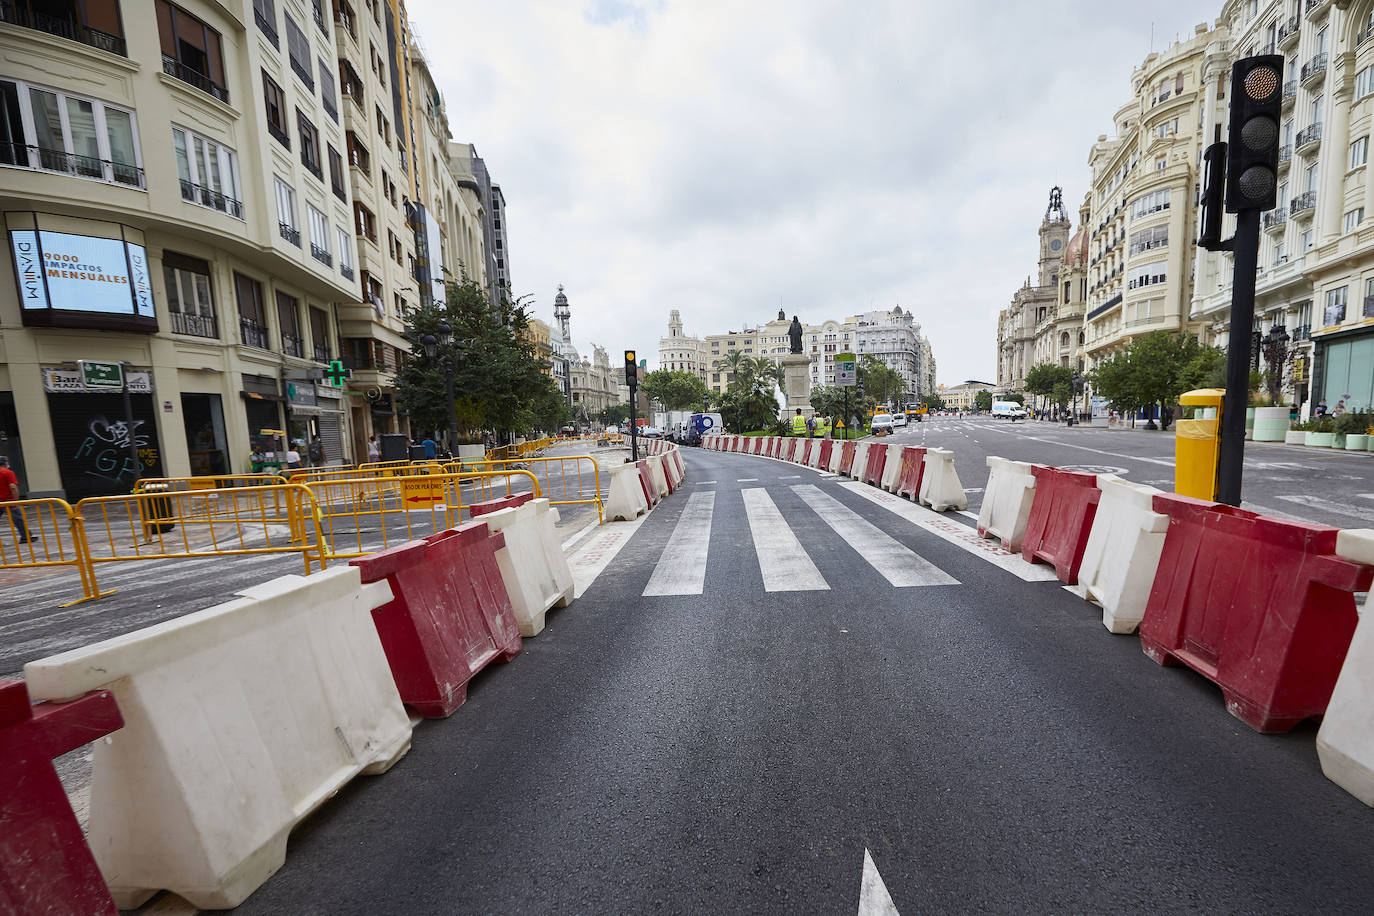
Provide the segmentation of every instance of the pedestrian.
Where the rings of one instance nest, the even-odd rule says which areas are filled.
[[[805,426],[806,428],[806,438],[814,438],[816,430],[816,422],[814,414],[813,416],[807,418]]]
[[[796,408],[791,427],[793,437],[801,437],[806,431],[806,422],[801,408]]]
[[[426,460],[433,460],[437,457],[438,451],[438,447],[437,443],[433,438],[431,433],[422,440],[421,445],[424,450]]]
[[[311,441],[308,450],[309,461],[312,466],[323,466],[326,461],[326,455],[320,436],[316,434]]]
[[[376,463],[380,461],[380,451],[377,442],[376,434],[369,436],[367,449],[368,459],[368,463]]]
[[[1319,401],[1319,402],[1314,412],[1319,417],[1324,417],[1327,412],[1327,405],[1324,399]]]
[[[298,469],[301,465],[301,456],[298,450],[299,440],[289,443],[286,455],[286,460],[288,469]]]
[[[20,500],[20,490],[16,474],[10,468],[10,460],[8,456],[0,455],[0,502],[6,503]],[[25,524],[23,507],[14,505],[6,505],[6,511],[17,544],[29,542],[30,537]]]

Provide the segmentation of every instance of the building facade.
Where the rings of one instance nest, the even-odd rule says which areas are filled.
[[[869,311],[853,317],[856,351],[861,357],[866,354],[875,356],[901,376],[906,386],[903,395],[903,401],[916,401],[935,389],[927,384],[928,374],[923,367],[928,350],[928,342],[923,339],[920,323],[915,321],[910,311],[903,311],[899,305],[891,311]]]
[[[658,359],[659,368],[674,371],[685,371],[693,373],[706,382],[710,366],[705,357],[706,345],[700,338],[685,333],[679,310],[675,309],[670,311],[668,335],[660,339]]]
[[[1071,225],[1062,203],[1061,190],[1056,187],[1051,190],[1049,204],[1039,229],[1039,258],[1035,283],[1030,276],[1013,295],[1010,305],[1000,312],[998,322],[998,361],[997,386],[1004,390],[1016,390],[1024,387],[1026,372],[1039,361],[1047,345],[1040,340],[1049,340],[1049,350],[1054,351],[1054,329],[1057,323],[1060,277],[1063,272]]]
[[[991,394],[995,391],[997,386],[993,383],[976,380],[967,380],[957,385],[939,388],[937,392],[945,404],[945,408],[950,410],[971,411],[977,407],[975,403],[978,392],[986,390]]]

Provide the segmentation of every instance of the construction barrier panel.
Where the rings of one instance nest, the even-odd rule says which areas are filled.
[[[648,464],[648,458],[644,458],[636,462],[643,494],[650,509],[657,505],[660,498],[658,487]]]
[[[1079,571],[1100,496],[1095,475],[1068,471],[1034,464],[1032,470],[1036,480],[1032,504],[1021,552],[1027,562],[1041,561],[1054,566],[1058,578],[1067,585],[1077,584]]]
[[[609,493],[605,505],[605,518],[610,521],[631,521],[649,510],[649,505],[645,492],[640,480],[638,467],[632,463],[628,463],[611,468]]]
[[[832,459],[832,452],[834,448],[834,441],[829,439],[819,440],[819,446],[813,450],[810,466],[819,470],[829,470]]]
[[[646,458],[651,477],[657,489],[660,499],[665,498],[671,491],[668,485],[666,474],[663,467],[663,459],[661,455],[652,455]]]
[[[986,460],[989,473],[979,514],[977,530],[981,537],[997,537],[1005,549],[1014,553],[1021,549],[1035,493],[1035,476],[1029,463],[1013,461],[997,456],[988,456]]]
[[[1101,493],[1077,578],[1086,596],[1101,605],[1103,625],[1112,633],[1127,634],[1134,632],[1143,617],[1148,597],[1158,569],[1168,523],[1168,517],[1153,511],[1153,498],[1161,492],[1155,488],[1103,474],[1096,480]]]
[[[505,545],[496,551],[497,562],[522,637],[533,637],[543,630],[548,609],[566,607],[574,598],[574,581],[555,528],[559,511],[550,507],[547,500],[537,499],[516,508],[500,510],[482,518],[493,532],[505,534]]]
[[[679,481],[684,480],[686,476],[686,470],[681,448],[675,446],[669,453],[668,457],[676,467]]]
[[[854,443],[854,453],[847,471],[847,475],[856,480],[861,478],[866,462],[871,443],[861,440]]]
[[[0,912],[22,916],[30,914],[102,914],[116,916],[118,912],[51,761],[123,727],[123,720],[112,695],[106,691],[94,692],[68,703],[44,703],[33,707],[23,681],[0,680]]]
[[[1159,567],[1140,628],[1143,651],[1161,665],[1183,663],[1220,686],[1229,712],[1260,732],[1285,732],[1305,718],[1324,714],[1358,621],[1353,593],[1370,590],[1374,567],[1336,556],[1338,529],[1258,515],[1245,510],[1172,494],[1159,494],[1153,500],[1155,510],[1170,517]]]
[[[919,501],[922,480],[924,475],[926,449],[922,447],[906,446],[902,448],[901,466],[895,492],[899,496],[909,498],[915,501]]]
[[[796,447],[800,440],[793,438],[788,438],[783,440],[779,455],[782,460],[790,462],[794,460],[793,457]]]
[[[521,635],[496,559],[496,553],[505,543],[504,534],[490,532],[483,521],[474,521],[453,530],[401,545],[349,562],[360,570],[363,583],[387,582],[394,597],[371,613],[402,701],[424,717],[447,717],[465,701],[467,682],[492,661],[509,661],[521,651]]]
[[[676,452],[669,452],[659,457],[667,486],[669,495],[676,491],[681,481],[678,471],[677,462],[673,459]]]
[[[471,517],[475,518],[502,509],[521,505],[534,497],[533,493],[525,492],[474,503],[467,507]]]
[[[85,542],[84,525],[81,515],[63,500],[50,498],[7,501],[0,513],[0,568],[10,569],[70,567],[78,574],[82,587],[82,597],[65,606],[100,597],[110,592],[99,592],[89,557],[89,549]]]
[[[954,464],[954,452],[944,449],[930,448],[925,450],[923,458],[924,466],[920,478],[919,502],[940,513],[950,509],[967,510],[967,496],[959,480]]]
[[[157,625],[26,665],[25,676],[34,697],[59,700],[106,688],[116,697],[125,727],[94,745],[88,840],[116,903],[123,909],[138,907],[160,889],[171,890],[202,910],[237,906],[284,863],[289,830],[359,773],[383,773],[410,748],[411,729],[369,612],[391,598],[386,584],[362,586],[357,568],[338,567],[307,577],[290,575],[242,591],[237,599]]]
[[[838,473],[845,476],[851,476],[851,471],[855,457],[856,445],[855,441],[844,441],[842,444],[841,455],[838,467]]]
[[[903,446],[895,444],[891,444],[886,447],[883,472],[879,484],[881,488],[889,492],[895,493],[902,471]]]
[[[1317,749],[1322,770],[1327,777],[1368,806],[1374,806],[1374,618],[1367,611],[1361,615],[1317,735]],[[1339,557],[1368,566],[1374,564],[1374,529],[1342,530],[1337,536],[1336,553]]]
[[[874,443],[869,446],[861,480],[865,483],[875,486],[880,486],[884,472],[888,449],[888,445],[881,443]]]
[[[829,464],[827,468],[829,472],[837,475],[841,473],[840,469],[843,463],[843,459],[845,450],[845,445],[853,445],[844,441],[832,442],[831,456]],[[851,461],[852,459],[852,447],[851,449]]]

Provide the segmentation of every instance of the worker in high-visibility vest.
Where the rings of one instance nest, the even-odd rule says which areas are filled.
[[[801,408],[797,408],[792,423],[792,434],[796,437],[804,437],[806,434],[806,427],[805,418],[803,417]]]

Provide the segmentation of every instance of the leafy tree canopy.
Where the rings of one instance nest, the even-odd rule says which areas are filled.
[[[703,398],[707,393],[706,384],[695,374],[687,371],[660,369],[646,374],[640,383],[639,388],[649,398],[658,400],[666,410],[676,410],[699,409]]]
[[[983,411],[990,411],[992,407],[993,398],[990,392],[986,389],[982,389],[975,394],[974,401],[975,409]]]

